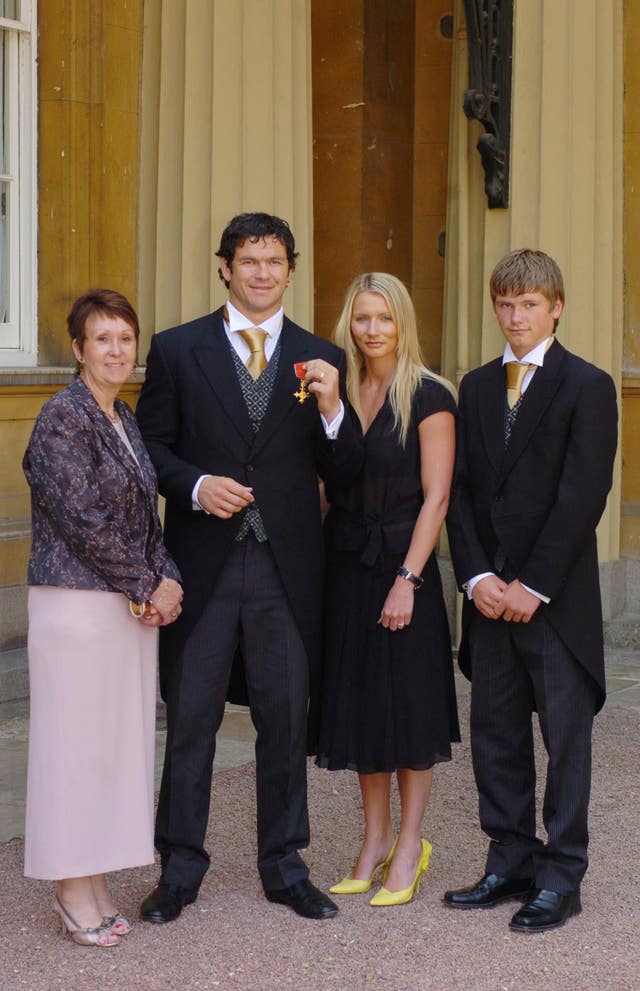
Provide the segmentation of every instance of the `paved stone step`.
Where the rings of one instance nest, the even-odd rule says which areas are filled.
[[[0,652],[0,703],[27,698],[29,693],[27,653],[25,647],[8,651]],[[620,637],[624,642],[617,644],[607,639],[605,643],[606,669],[633,668],[640,671],[640,639],[637,632],[640,625],[640,615],[634,619],[636,630],[636,637]],[[465,681],[461,681],[459,694],[464,694]]]
[[[0,651],[0,702],[9,701],[27,697],[29,693],[27,656],[26,647],[7,651]]]
[[[629,615],[640,614],[640,559],[627,558],[625,562],[625,577],[624,581],[625,603],[624,608],[625,614]]]
[[[617,667],[638,669],[640,679],[640,650],[628,649],[612,646],[605,644],[605,657],[607,668]]]
[[[626,649],[634,651],[640,651],[640,613],[625,613],[625,614],[605,622],[605,645],[608,647]]]

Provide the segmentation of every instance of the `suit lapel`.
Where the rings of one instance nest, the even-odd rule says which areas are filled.
[[[529,442],[530,438],[561,384],[567,351],[555,340],[547,353],[542,367],[537,369],[530,384],[527,389],[513,426],[508,447],[505,451],[500,473],[504,477],[512,468]]]
[[[117,437],[121,447],[125,449],[129,462],[135,470],[136,476],[141,482],[151,509],[155,512],[157,500],[157,490],[155,473],[150,461],[149,456],[139,431],[135,419],[126,404],[118,402],[120,406],[119,411],[128,437],[137,459],[137,465],[132,459],[130,453],[119,437]]]
[[[285,317],[281,333],[281,350],[277,373],[268,407],[254,441],[252,455],[262,448],[280,424],[282,420],[298,403],[294,396],[299,386],[299,382],[295,376],[293,366],[295,362],[309,360],[313,357],[308,335],[302,332]]]
[[[92,424],[93,428],[116,459],[132,476],[145,495],[150,505],[153,501],[155,484],[153,479],[148,476],[144,468],[147,458],[146,451],[140,449],[142,442],[138,435],[137,429],[126,431],[140,462],[140,468],[129,450],[100,408],[97,402],[84,382],[79,378],[72,383],[70,387]],[[115,407],[123,423],[129,423],[132,415],[123,401],[115,399]]]
[[[504,426],[505,384],[504,374],[501,360],[497,359],[486,367],[486,373],[479,384],[478,393],[478,413],[477,417],[485,446],[488,456],[495,470],[499,472],[504,456]]]
[[[222,308],[212,314],[212,322],[193,349],[195,359],[221,404],[230,425],[249,447],[254,442],[254,433],[233,360],[229,343],[225,331],[222,316]]]

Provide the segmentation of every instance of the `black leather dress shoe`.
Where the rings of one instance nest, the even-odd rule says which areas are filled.
[[[177,885],[160,882],[149,894],[144,900],[141,906],[140,913],[141,917],[144,921],[156,923],[168,923],[178,918],[184,906],[190,904],[196,900],[198,893],[197,889],[184,888]]]
[[[533,891],[533,879],[521,878],[512,878],[490,874],[485,874],[474,886],[467,888],[445,892],[443,899],[444,903],[450,907],[464,909],[489,908],[509,899],[521,897],[529,897]]]
[[[303,917],[313,919],[323,919],[333,916],[338,912],[338,908],[332,900],[317,888],[308,880],[302,880],[289,887],[282,889],[264,890],[267,900],[290,907],[294,912]]]
[[[512,918],[509,928],[521,932],[535,932],[544,931],[561,926],[572,916],[581,913],[581,903],[579,890],[566,894],[561,894],[545,889],[537,889],[532,896]]]

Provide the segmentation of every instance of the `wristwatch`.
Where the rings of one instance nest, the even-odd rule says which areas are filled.
[[[424,579],[421,577],[415,575],[402,565],[397,570],[396,574],[411,583],[416,591],[423,585]]]

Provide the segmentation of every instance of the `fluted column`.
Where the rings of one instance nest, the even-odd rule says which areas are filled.
[[[299,266],[285,302],[288,313],[305,326],[312,326],[312,198],[310,12],[307,0],[146,0],[143,57],[141,207],[139,300],[144,325],[156,330],[207,312],[224,300],[224,287],[217,275],[218,261],[213,254],[223,226],[237,212],[260,210],[284,216],[292,226],[301,255]]]
[[[452,145],[447,234],[448,252],[446,279],[445,370],[452,377],[460,377],[467,369],[500,353],[503,342],[492,311],[488,290],[488,277],[497,260],[508,250],[528,246],[546,251],[557,259],[564,274],[567,302],[559,328],[559,338],[571,350],[610,372],[619,386],[621,378],[623,295],[622,226],[622,0],[549,0],[514,4],[510,206],[504,210],[478,209],[478,190],[483,188],[476,144],[481,126],[464,118],[460,100],[466,74],[465,26],[461,0],[456,3],[457,42],[452,111]],[[620,521],[620,470],[618,461],[614,490],[599,531],[601,560],[608,561],[618,557]]]

